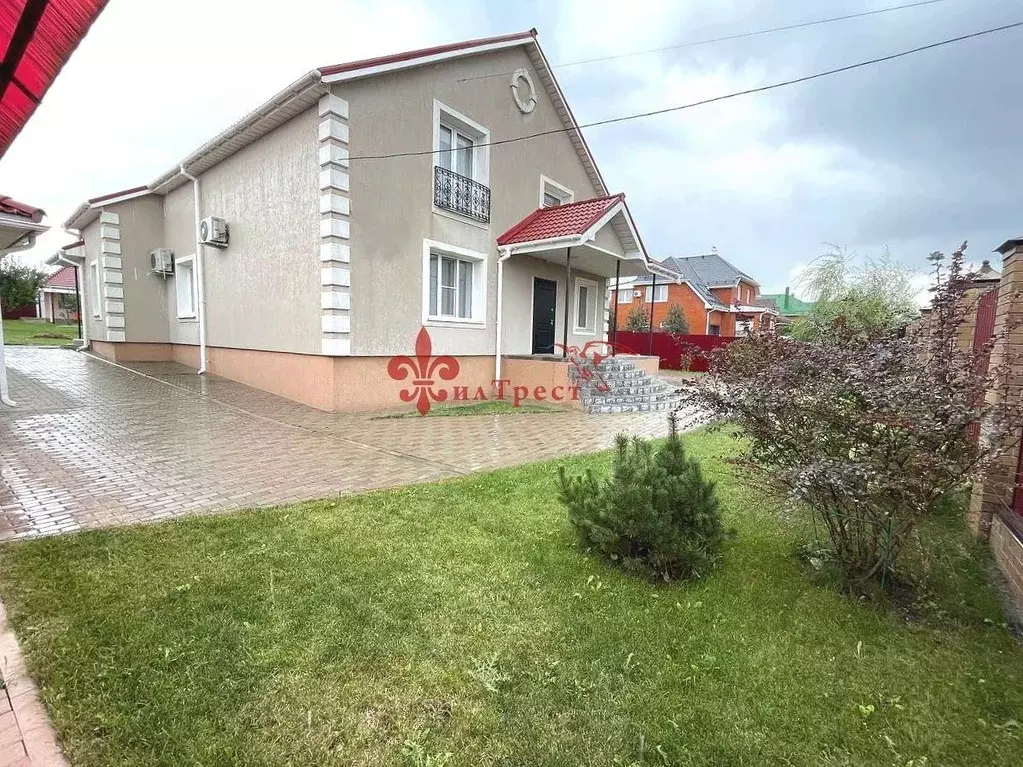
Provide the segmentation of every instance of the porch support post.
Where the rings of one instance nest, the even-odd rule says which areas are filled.
[[[502,341],[503,325],[502,321],[503,313],[503,279],[504,263],[511,255],[510,250],[499,256],[498,261],[497,288],[497,305],[496,328],[495,355],[495,381],[500,381],[502,370]]]
[[[652,354],[652,347],[654,307],[656,295],[657,277],[656,273],[652,273],[651,295],[648,334],[648,354]]]
[[[614,293],[614,305],[612,323],[612,331],[615,344],[617,340],[618,310],[618,306],[620,279],[620,270],[621,260],[616,258],[615,290]],[[616,355],[615,346],[611,346],[611,351],[612,357]]]
[[[563,322],[563,357],[568,357],[568,338],[569,316],[571,309],[571,303],[570,299],[571,291],[571,266],[570,262],[571,256],[571,247],[566,248],[566,281],[565,304]]]

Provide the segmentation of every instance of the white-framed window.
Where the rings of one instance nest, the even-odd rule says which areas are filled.
[[[424,240],[423,251],[423,324],[449,324],[460,326],[484,327],[486,315],[486,254],[429,240]]]
[[[573,191],[561,185],[549,178],[541,174],[540,179],[540,188],[539,207],[543,208],[563,205],[574,201],[574,195]]]
[[[645,299],[647,303],[651,303],[651,293],[653,293],[653,302],[658,303],[667,301],[668,291],[668,285],[657,285],[655,286],[647,286],[645,292]]]
[[[174,274],[177,315],[178,319],[195,319],[197,315],[197,296],[195,272],[195,258],[193,254],[189,256],[175,259],[174,268]]]
[[[100,268],[99,262],[95,260],[90,263],[89,270],[90,270],[91,290],[90,302],[93,317],[101,317],[102,295],[102,284]]]
[[[594,281],[582,278],[575,278],[574,333],[579,334],[594,334],[596,330],[598,284]]]
[[[433,113],[434,131],[434,164],[484,185],[489,185],[489,149],[490,133],[488,129],[440,102],[435,100]]]
[[[622,288],[618,290],[617,297],[617,303],[622,304],[632,303],[633,295],[633,288]]]

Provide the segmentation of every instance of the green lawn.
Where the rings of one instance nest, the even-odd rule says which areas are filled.
[[[517,407],[509,400],[490,400],[463,404],[433,404],[425,417],[439,417],[485,415],[509,413],[517,414],[532,413],[566,412],[568,408],[555,405],[550,405],[533,402],[520,402]],[[414,417],[424,417],[414,410],[410,410],[384,415],[378,417],[388,419]]]
[[[911,610],[851,599],[813,581],[795,552],[808,530],[778,517],[779,507],[745,484],[721,459],[735,448],[728,435],[700,433],[686,440],[719,485],[728,524],[738,529],[720,570],[698,585],[656,586],[621,575],[580,552],[554,493],[557,461],[439,483],[264,511],[31,541],[0,548],[0,592],[67,749],[76,765],[440,765],[425,757],[451,752],[450,765],[1018,765],[1023,745],[1023,651],[1004,626],[998,597],[986,583],[986,558],[951,515],[927,531],[925,581]],[[572,468],[607,467],[608,455],[565,459]]]
[[[37,322],[28,322],[24,320],[3,320],[4,341],[7,345],[52,345],[61,346],[69,344],[79,337],[77,324],[66,325]]]

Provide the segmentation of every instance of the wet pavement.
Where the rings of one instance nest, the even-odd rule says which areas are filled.
[[[68,349],[7,347],[8,372],[15,409],[0,407],[0,539],[60,533],[82,529],[149,522],[183,515],[279,504],[452,477],[476,471],[608,448],[618,432],[658,437],[667,433],[664,413],[593,415],[576,412],[387,419],[366,415],[325,413],[225,379],[198,376],[192,370],[173,363],[137,363],[129,370]]]

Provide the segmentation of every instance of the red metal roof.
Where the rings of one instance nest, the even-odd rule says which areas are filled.
[[[320,67],[319,72],[324,76],[362,69],[381,66],[478,47],[520,40],[528,40],[535,37],[537,33],[535,28],[525,32],[517,33],[500,36],[476,39],[405,52],[347,63]]]
[[[625,195],[619,194],[589,199],[563,205],[538,209],[500,236],[497,240],[498,245],[505,245],[579,235],[584,233],[620,202],[624,201]]]
[[[76,289],[75,270],[72,266],[64,266],[48,278],[44,284],[44,288]]]
[[[4,56],[0,63],[0,158],[4,154],[30,117],[52,83],[108,0],[5,0],[0,6],[0,48]]]
[[[27,204],[19,202],[7,196],[0,195],[0,213],[17,216],[29,219],[36,223],[40,222],[45,214],[43,210]]]

